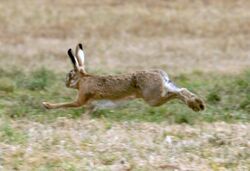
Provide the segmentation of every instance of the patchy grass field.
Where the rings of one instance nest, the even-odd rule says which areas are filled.
[[[246,0],[202,0],[152,1],[148,0],[128,1],[104,0],[105,1],[87,0],[79,1],[53,0],[36,1],[26,0],[20,1],[4,0],[0,2],[0,164],[0,171],[20,170],[59,171],[86,171],[146,171],[157,170],[222,171],[226,170],[241,171],[248,171],[250,167],[250,50],[250,3]],[[40,103],[45,100],[58,102],[71,101],[77,93],[64,87],[64,76],[72,67],[66,54],[67,48],[73,48],[77,42],[83,42],[86,51],[87,69],[90,73],[102,74],[128,72],[141,69],[158,68],[164,69],[179,86],[186,87],[200,95],[207,102],[207,109],[200,113],[195,113],[177,100],[156,108],[149,107],[142,100],[135,100],[124,103],[117,108],[99,109],[90,116],[84,115],[84,109],[54,110],[45,110]]]

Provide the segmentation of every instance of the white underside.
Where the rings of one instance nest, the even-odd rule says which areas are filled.
[[[175,93],[180,92],[181,88],[178,87],[171,81],[166,73],[164,73],[164,75],[162,77],[163,81],[163,85],[165,89],[165,91],[161,94],[164,96],[169,92]]]
[[[169,92],[179,92],[180,91],[180,87],[179,89],[175,84],[170,81],[171,82],[164,82],[164,86],[166,87]]]

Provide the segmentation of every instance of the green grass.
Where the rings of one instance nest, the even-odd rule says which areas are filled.
[[[21,131],[12,127],[11,126],[9,123],[4,123],[4,124],[0,126],[0,141],[3,142],[10,144],[21,144],[25,143],[27,139],[27,135]]]
[[[188,75],[182,74],[172,78],[179,86],[186,87],[192,91],[202,96],[206,103],[207,107],[205,111],[199,113],[195,113],[179,101],[172,101],[159,107],[150,107],[141,100],[128,101],[123,105],[115,109],[101,109],[92,114],[92,118],[98,118],[113,121],[137,121],[154,122],[169,121],[169,123],[186,123],[191,124],[203,121],[208,122],[220,121],[233,122],[238,121],[249,122],[250,120],[250,70],[237,75],[230,75],[206,74],[197,71]],[[59,117],[80,118],[84,112],[84,108],[72,109],[45,110],[41,104],[42,101],[61,102],[70,101],[75,99],[76,91],[68,89],[64,86],[64,75],[56,75],[51,71],[42,68],[27,74],[17,70],[13,71],[9,71],[1,70],[0,75],[0,106],[0,113],[2,117],[19,118],[25,117],[31,120],[42,122],[52,121]]]

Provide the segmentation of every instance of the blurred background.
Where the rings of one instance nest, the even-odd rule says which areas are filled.
[[[249,66],[250,60],[249,49],[250,17],[248,1],[240,0],[204,0],[200,1],[192,0],[171,1],[165,0],[154,1],[146,0],[131,1],[109,0],[99,1],[93,0],[73,1],[60,0],[46,1],[25,1],[3,0],[0,4],[1,13],[0,18],[1,23],[0,30],[1,44],[0,49],[1,53],[0,60],[1,68],[17,67],[28,70],[43,66],[56,71],[64,71],[71,68],[65,52],[70,48],[74,48],[76,43],[83,42],[89,70],[125,71],[129,70],[151,68],[162,68],[171,73],[182,73],[197,70],[230,73],[238,72]]]
[[[43,171],[57,170],[136,171],[164,170],[221,171],[229,170],[246,171],[250,169],[250,84],[250,0],[137,0],[104,0],[100,1],[96,0],[0,0],[0,7],[0,170],[36,170]],[[40,103],[44,101],[59,102],[72,101],[77,92],[66,88],[64,82],[65,75],[72,67],[66,52],[70,48],[74,49],[77,43],[83,43],[85,52],[87,71],[94,74],[110,74],[125,73],[139,70],[157,68],[165,70],[179,87],[186,87],[204,99],[207,109],[200,113],[195,113],[178,101],[173,101],[156,108],[150,107],[140,100],[135,100],[122,104],[117,108],[99,109],[91,115],[86,115],[84,108],[73,109],[45,110]]]

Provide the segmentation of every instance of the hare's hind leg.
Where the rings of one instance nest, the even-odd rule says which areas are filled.
[[[205,104],[203,100],[196,95],[191,92],[187,89],[185,88],[181,88],[180,92],[178,94],[178,98],[185,103],[188,107],[197,112],[198,111],[204,110],[205,108]]]
[[[161,72],[161,73],[163,80],[163,84],[165,88],[165,91],[163,91],[162,96],[166,97],[165,98],[165,101],[170,101],[168,100],[176,98],[179,99],[185,103],[189,107],[193,110],[196,111],[200,111],[205,109],[205,105],[202,99],[200,98],[196,95],[189,91],[188,89],[184,88],[180,88],[175,85],[169,78],[167,74],[163,72]],[[168,98],[171,94],[175,94],[171,96],[174,98]]]

